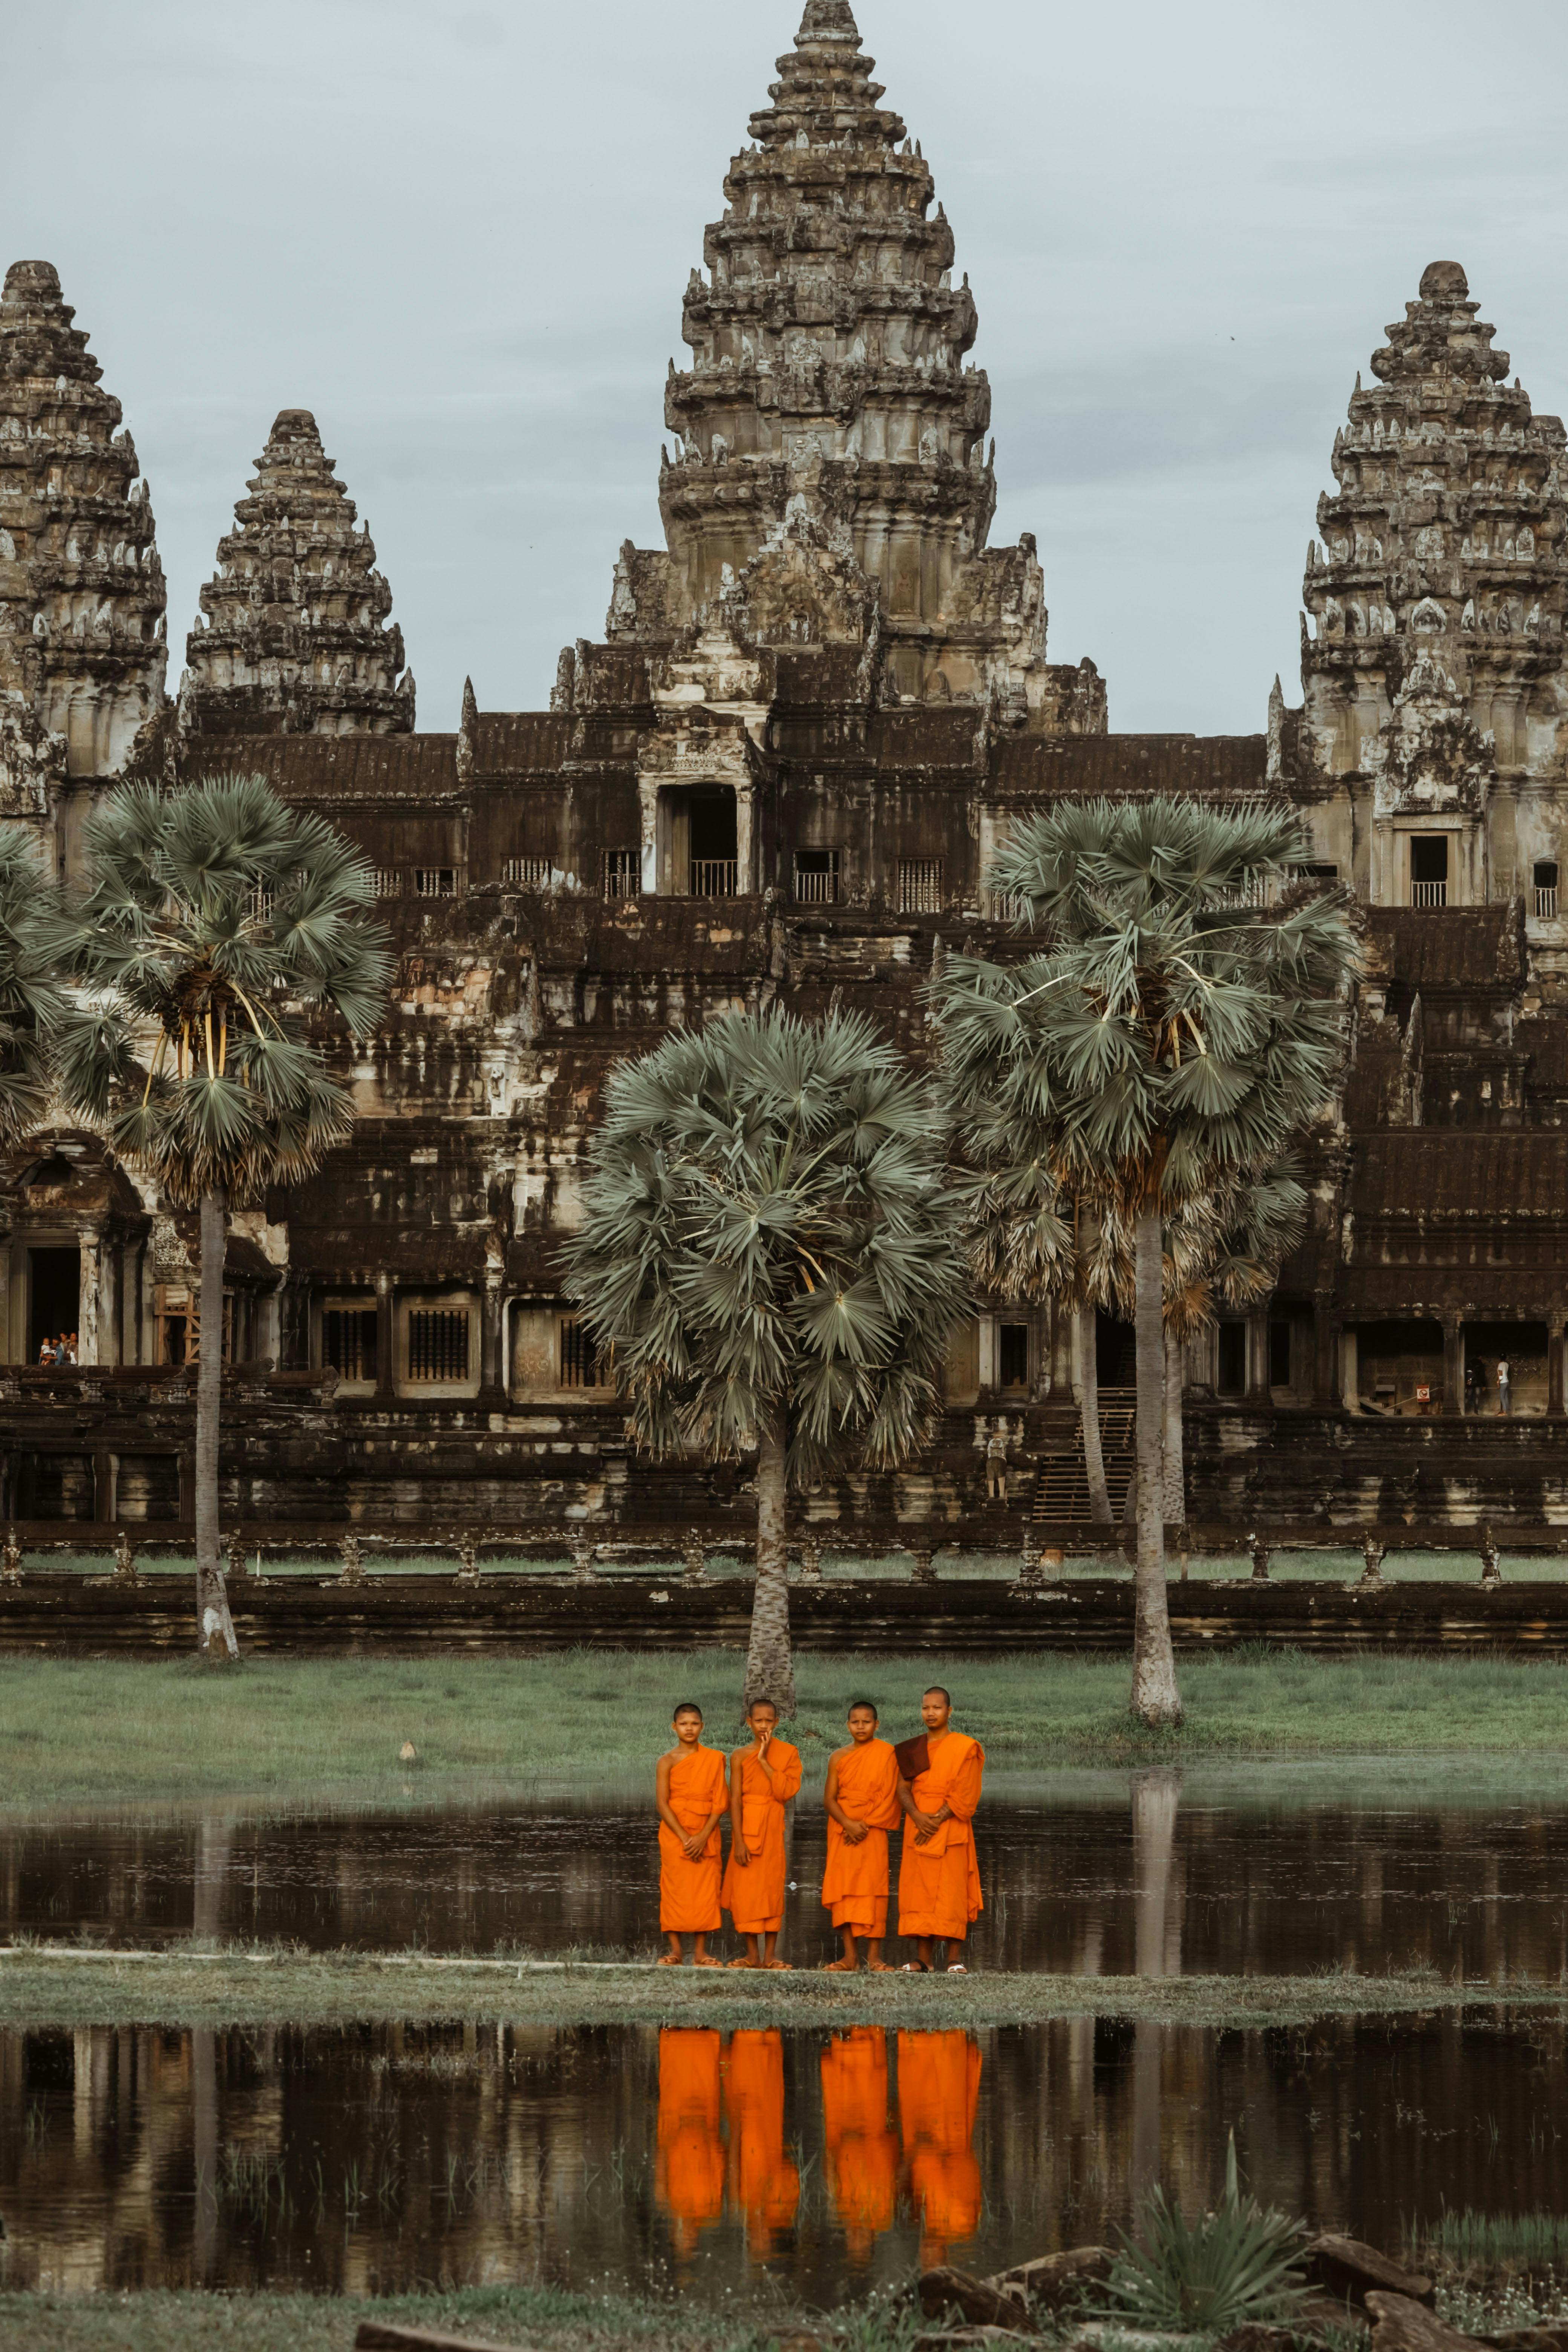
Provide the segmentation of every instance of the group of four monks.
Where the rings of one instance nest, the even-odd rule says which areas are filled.
[[[937,1943],[962,1944],[983,1907],[973,1821],[979,1803],[984,1759],[978,1742],[951,1727],[951,1696],[936,1685],[921,1700],[922,1734],[896,1747],[879,1737],[879,1711],[869,1700],[854,1701],[848,1712],[849,1744],[833,1753],[826,1776],[827,1853],[821,1899],[842,1939],[842,1956],[825,1966],[838,1972],[856,1971],[863,1941],[868,1970],[884,1973],[889,1895],[889,1831],[903,1825],[899,1895],[900,1932],[916,1947],[908,1972],[931,1972]],[[684,1937],[692,1937],[694,1966],[721,1967],[706,1945],[727,1910],[746,1950],[732,1969],[784,1969],[776,1949],[786,1895],[785,1808],[802,1786],[801,1755],[777,1734],[778,1713],[771,1699],[757,1697],[747,1710],[751,1744],[727,1757],[702,1745],[703,1713],[690,1701],[674,1710],[675,1746],[659,1759],[657,1789],[660,1854],[660,1924],[668,1944],[660,1965],[682,1965]],[[727,1812],[731,1825],[729,1864],[722,1864],[721,1825]],[[950,1958],[949,1972],[964,1972],[962,1959]]]

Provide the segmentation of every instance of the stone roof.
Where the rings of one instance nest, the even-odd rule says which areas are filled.
[[[1426,1129],[1358,1137],[1348,1201],[1356,1217],[1384,1223],[1472,1217],[1487,1223],[1526,1217],[1568,1226],[1568,1130]]]
[[[355,531],[356,509],[324,452],[313,416],[306,410],[284,410],[276,419],[246,497],[237,503],[235,529],[220,542],[215,576],[199,592],[203,618],[187,639],[187,669],[180,701],[186,729],[198,734],[410,732],[415,721],[415,692],[398,626],[387,625],[393,593],[377,570],[368,524]]]
[[[1521,902],[1509,899],[1478,907],[1433,908],[1373,908],[1364,911],[1367,977],[1387,976],[1422,993],[1444,990],[1513,993],[1521,986],[1525,972],[1525,947]]]
[[[995,751],[990,791],[1033,795],[1060,794],[1256,794],[1265,790],[1267,739],[1263,736],[1206,738],[1182,734],[1082,735],[1004,739]]]
[[[291,795],[371,798],[392,796],[435,800],[453,797],[458,791],[456,735],[346,736],[239,734],[196,737],[186,744],[183,762],[184,776],[229,773],[261,774],[277,788]]]

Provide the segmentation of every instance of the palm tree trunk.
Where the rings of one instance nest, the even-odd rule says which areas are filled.
[[[1100,1414],[1098,1379],[1098,1327],[1096,1308],[1085,1300],[1076,1309],[1076,1343],[1079,1360],[1079,1391],[1091,1519],[1095,1524],[1110,1525],[1112,1518],[1106,1479]]]
[[[746,1704],[762,1696],[772,1699],[784,1720],[795,1716],[795,1703],[789,1618],[785,1420],[782,1406],[767,1412],[759,1434],[755,1591],[744,1689]]]
[[[1163,1307],[1163,1233],[1160,1203],[1156,1192],[1139,1205],[1135,1225],[1136,1444],[1137,1528],[1132,1712],[1148,1726],[1172,1725],[1181,1719],[1167,1601],[1163,1538],[1163,1432],[1165,1389],[1165,1355]]]
[[[1183,1526],[1185,1522],[1184,1402],[1184,1344],[1172,1332],[1165,1333],[1165,1389],[1163,1471],[1163,1510],[1166,1526]]]
[[[226,1233],[226,1202],[222,1193],[211,1189],[203,1193],[200,1209],[200,1347],[197,1378],[195,1475],[198,1647],[214,1663],[224,1663],[238,1655],[223,1570],[219,1528],[219,1454],[223,1326],[223,1289]]]

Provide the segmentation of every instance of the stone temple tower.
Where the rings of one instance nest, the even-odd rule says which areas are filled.
[[[202,619],[187,639],[187,669],[179,698],[183,726],[197,734],[404,734],[415,726],[415,684],[397,625],[387,625],[393,601],[390,586],[377,570],[368,523],[355,530],[356,511],[324,450],[311,413],[298,408],[279,414],[246,497],[237,503],[235,528],[219,544],[215,575],[200,591]]]
[[[1331,457],[1337,488],[1321,499],[1303,583],[1302,668],[1305,705],[1295,764],[1309,791],[1325,855],[1377,905],[1467,905],[1556,887],[1560,728],[1568,709],[1563,667],[1563,617],[1568,609],[1568,436],[1559,417],[1536,414],[1484,322],[1458,262],[1435,261],[1371,362],[1375,383],[1357,384]],[[1278,770],[1283,721],[1274,727]]]
[[[100,388],[101,373],[51,264],[35,260],[11,265],[0,298],[0,795],[7,814],[43,817],[64,780],[108,777],[123,766],[140,729],[162,709],[166,659],[164,585],[147,489],[119,401]]]
[[[1099,681],[1073,680],[1089,706],[1065,714],[1047,670],[1043,577],[1030,537],[1011,550],[986,550],[996,489],[986,438],[992,401],[985,373],[964,363],[978,330],[968,278],[953,286],[954,240],[925,160],[873,78],[847,0],[808,0],[793,50],[780,59],[771,103],[752,119],[752,143],[729,165],[723,217],[710,226],[685,297],[682,331],[691,359],[666,385],[666,421],[677,437],[665,453],[659,495],[668,551],[624,549],[606,632],[612,643],[658,645],[691,628],[725,599],[746,603],[753,642],[809,642],[814,627],[804,591],[750,594],[748,569],[781,554],[790,533],[809,526],[874,596],[881,702],[987,701],[1001,724],[1030,730],[1104,725]]]

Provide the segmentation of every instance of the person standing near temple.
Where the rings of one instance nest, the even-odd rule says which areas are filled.
[[[842,1957],[822,1965],[831,1972],[855,1972],[858,1963],[857,1938],[866,1941],[868,1971],[886,1972],[883,1950],[889,1907],[889,1833],[903,1819],[899,1799],[900,1774],[894,1748],[878,1737],[879,1713],[870,1699],[853,1701],[847,1718],[851,1741],[830,1758],[823,1798],[828,1819],[826,1858],[820,1897],[842,1939]]]
[[[1496,1370],[1496,1379],[1499,1399],[1499,1412],[1501,1416],[1507,1417],[1510,1416],[1511,1378],[1511,1367],[1509,1359],[1505,1356],[1499,1359]]]
[[[916,1958],[905,1966],[908,1972],[929,1972],[935,1969],[934,1943],[963,1943],[984,1906],[973,1822],[981,1797],[984,1756],[978,1741],[951,1727],[951,1694],[934,1685],[922,1696],[923,1735],[898,1746],[899,1799],[905,1816],[899,1891],[900,1933],[916,1942]],[[961,1958],[948,1962],[949,1973],[967,1973]]]
[[[746,1956],[730,1963],[731,1968],[783,1970],[790,1965],[776,1957],[777,1937],[783,1924],[785,1891],[785,1807],[801,1787],[802,1767],[798,1749],[777,1736],[778,1711],[772,1699],[758,1696],[747,1710],[752,1746],[734,1751],[730,1772],[731,1841],[721,1900],[747,1947]]]

